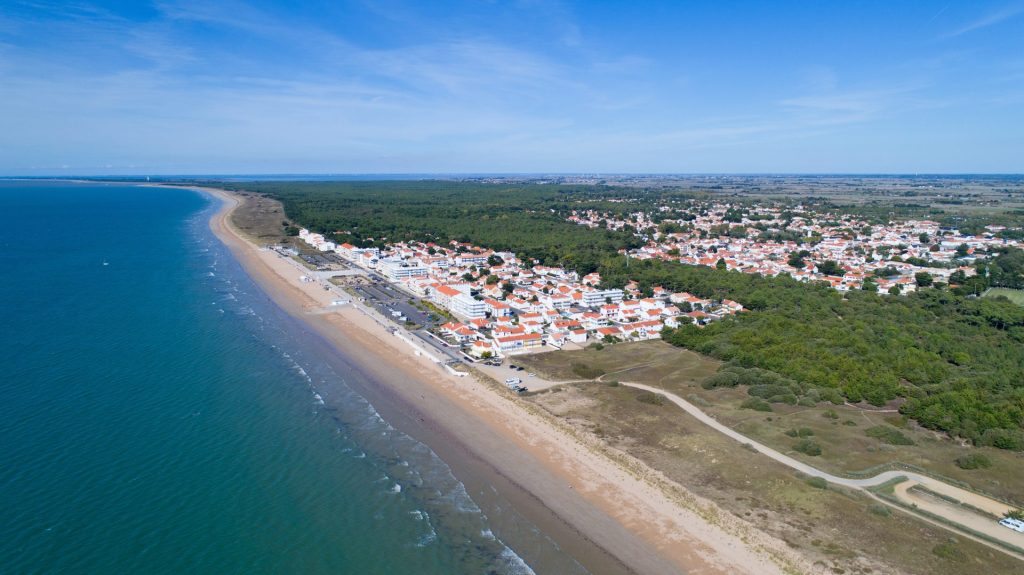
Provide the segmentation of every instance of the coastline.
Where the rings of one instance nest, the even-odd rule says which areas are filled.
[[[505,499],[593,573],[781,573],[801,563],[779,542],[745,528],[734,518],[719,514],[711,521],[707,512],[715,510],[673,484],[675,498],[664,490],[665,480],[649,470],[630,469],[515,400],[502,395],[471,377],[453,378],[425,358],[414,355],[411,349],[353,306],[329,307],[332,297],[313,284],[300,285],[293,267],[274,253],[254,245],[230,224],[230,214],[245,199],[218,189],[189,187],[220,198],[222,205],[210,221],[211,230],[226,245],[245,270],[275,303],[352,359],[375,383],[367,392],[372,403],[383,403],[382,413],[427,442],[467,485],[494,486]]]

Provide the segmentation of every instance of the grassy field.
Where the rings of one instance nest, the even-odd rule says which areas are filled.
[[[283,223],[286,219],[281,203],[276,200],[260,195],[241,192],[235,192],[245,197],[245,201],[232,213],[231,222],[236,228],[250,239],[260,245],[284,245],[292,247],[302,253],[315,253],[314,249],[297,238],[286,235]],[[303,265],[307,265],[303,260],[299,260]]]
[[[539,393],[527,399],[587,434],[592,434],[613,448],[637,458],[702,498],[715,502],[724,511],[744,519],[780,539],[831,573],[894,573],[894,566],[907,573],[986,575],[1014,571],[1021,567],[1016,560],[969,540],[951,537],[949,532],[888,509],[862,493],[831,486],[817,488],[785,466],[754,453],[683,414],[671,405],[645,402],[641,390],[601,383],[574,383]],[[952,562],[946,558],[951,550],[958,559]]]
[[[1004,288],[990,288],[984,293],[982,297],[995,297],[1002,296],[1019,305],[1024,306],[1024,290],[1020,290]]]
[[[834,474],[874,474],[879,468],[898,462],[923,468],[933,473],[966,483],[973,488],[1019,505],[1024,505],[1024,455],[998,449],[966,447],[945,435],[921,428],[906,420],[890,406],[888,410],[867,410],[857,406],[824,404],[808,407],[773,404],[769,413],[740,408],[749,397],[744,388],[704,390],[699,384],[719,367],[719,362],[657,341],[610,345],[599,351],[593,348],[580,351],[556,352],[520,357],[515,361],[531,370],[559,380],[584,380],[580,373],[603,373],[603,380],[631,381],[661,387],[697,404],[722,422],[763,443]],[[970,470],[962,469],[955,463],[958,458],[969,454],[983,454],[991,463],[990,467]],[[810,456],[793,449],[804,438],[820,446],[821,455]],[[893,444],[894,440],[913,442],[908,445]]]

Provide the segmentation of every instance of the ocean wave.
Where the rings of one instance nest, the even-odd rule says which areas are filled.
[[[505,562],[505,566],[509,571],[509,573],[516,575],[536,575],[532,568],[517,554],[510,548],[506,546],[500,554],[500,559]]]

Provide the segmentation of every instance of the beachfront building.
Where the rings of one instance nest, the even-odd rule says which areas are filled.
[[[543,346],[543,336],[539,333],[525,333],[505,336],[495,337],[494,342],[496,346],[501,353],[508,353],[521,352],[536,349]]]
[[[415,260],[405,260],[397,258],[388,258],[379,262],[378,267],[391,282],[400,282],[409,278],[424,277],[428,276],[428,269]]]

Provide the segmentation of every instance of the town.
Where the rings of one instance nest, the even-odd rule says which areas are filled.
[[[1019,233],[1008,233],[1004,226],[987,226],[983,233],[969,235],[931,220],[908,220],[873,226],[863,219],[855,216],[816,212],[799,205],[787,208],[692,202],[683,207],[661,206],[656,213],[635,212],[623,217],[595,210],[574,211],[568,220],[583,226],[616,230],[630,229],[649,243],[626,254],[635,259],[659,259],[693,265],[712,266],[765,276],[789,275],[797,280],[826,282],[838,291],[861,289],[896,295],[935,285],[954,285],[975,274],[978,262],[983,261],[990,250],[1020,247]]]
[[[704,324],[744,310],[743,306],[731,300],[713,301],[685,293],[672,293],[656,286],[649,297],[643,297],[636,284],[628,284],[622,289],[601,289],[601,276],[595,272],[583,276],[559,267],[544,266],[522,261],[512,252],[496,252],[466,243],[452,242],[447,246],[419,243],[401,243],[390,245],[384,252],[377,248],[360,249],[346,243],[339,245],[305,229],[300,229],[299,238],[321,252],[333,252],[362,269],[375,271],[408,294],[428,300],[443,310],[451,320],[437,328],[436,334],[477,359],[498,358],[518,353],[558,349],[579,349],[587,345],[646,340],[660,338],[663,327],[675,328],[684,323]]]
[[[644,294],[633,281],[621,289],[603,287],[599,272],[580,276],[577,272],[523,260],[511,252],[497,252],[464,242],[451,241],[446,245],[416,242],[388,244],[385,248],[359,248],[347,243],[338,244],[304,228],[298,238],[320,252],[333,252],[362,269],[374,271],[411,296],[432,302],[450,320],[432,330],[434,334],[476,359],[492,359],[518,353],[581,348],[590,345],[661,338],[662,330],[690,323],[699,327],[745,310],[740,303],[727,299],[716,301],[684,292],[672,293],[656,285]],[[623,257],[636,260],[657,259],[770,276],[785,274],[804,282],[824,282],[840,292],[857,289],[899,296],[926,287],[954,285],[977,273],[978,266],[995,250],[1021,246],[1017,236],[1001,226],[987,226],[981,234],[967,234],[929,220],[905,220],[875,226],[856,216],[818,212],[801,206],[781,207],[691,201],[681,205],[663,206],[653,213],[638,211],[624,216],[597,210],[574,210],[567,220],[585,227],[631,231],[648,242],[638,249],[620,251]]]

